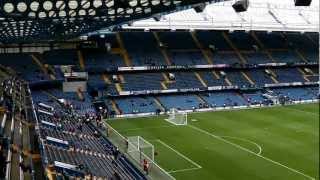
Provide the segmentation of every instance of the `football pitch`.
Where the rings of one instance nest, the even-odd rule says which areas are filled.
[[[227,111],[196,113],[188,114],[188,125],[184,126],[176,126],[164,120],[165,116],[141,118],[112,120],[108,121],[110,125],[124,136],[141,136],[150,142],[154,145],[156,154],[155,159],[160,166],[178,180],[296,180],[319,180],[319,108],[318,104],[304,104],[279,107],[265,108],[231,111]]]

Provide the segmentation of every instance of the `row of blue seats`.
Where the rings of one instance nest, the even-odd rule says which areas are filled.
[[[251,104],[261,104],[269,100],[265,98],[262,91],[257,91],[255,92],[242,93],[232,92],[214,92],[197,95],[165,95],[153,97],[130,97],[118,99],[113,99],[119,109],[121,114],[129,114],[142,113],[155,112],[163,107],[167,110],[172,108],[176,108],[182,110],[191,110],[196,108],[200,108],[201,104],[208,105],[205,107],[215,107],[238,106],[245,106]],[[318,98],[318,93],[317,88],[299,88],[290,87],[286,88],[279,88],[269,89],[272,91],[278,96],[288,96],[292,100],[310,100]],[[156,104],[156,99],[158,100],[162,107]],[[108,106],[109,109],[114,109],[110,103]],[[106,100],[107,104],[110,101]]]
[[[246,70],[242,72],[233,70],[217,71],[203,71],[197,72],[203,81],[207,86],[224,86],[228,85],[225,76],[230,81],[232,85],[236,85],[240,87],[248,87],[252,86],[251,82],[246,78],[246,74],[256,86],[262,87],[266,84],[272,84],[276,83],[272,80],[271,76],[277,80],[281,83],[298,82],[306,82],[307,80],[303,77],[304,75],[296,68],[274,68],[270,71],[263,69],[258,69]],[[163,73],[146,73],[122,74],[124,82],[119,82],[121,87],[123,91],[132,91],[155,90],[161,90],[165,88],[161,83],[162,83],[169,89],[198,88],[203,88],[204,84],[199,80],[194,72],[172,72],[175,78],[168,81],[164,78]],[[89,85],[99,90],[106,90],[109,94],[116,95],[117,91],[115,87],[115,83],[109,78],[110,84],[106,84],[99,75],[89,75]],[[305,77],[310,79],[309,80],[316,82],[318,80],[316,75],[308,75]],[[166,73],[168,79],[170,75]]]

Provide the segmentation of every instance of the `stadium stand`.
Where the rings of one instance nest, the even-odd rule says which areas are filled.
[[[55,0],[42,2],[35,2],[12,0],[4,0],[0,5],[0,156],[0,179],[8,179],[31,180],[35,179],[138,180],[153,179],[145,168],[141,161],[150,161],[152,168],[160,168],[149,157],[145,158],[139,145],[138,151],[140,160],[136,162],[130,156],[128,137],[121,137],[120,146],[112,140],[112,135],[119,136],[105,123],[105,119],[115,121],[119,118],[159,115],[167,115],[173,112],[184,113],[233,109],[256,108],[278,105],[319,102],[319,37],[318,28],[319,22],[314,13],[319,7],[308,9],[290,8],[280,5],[249,3],[252,9],[245,13],[237,14],[231,7],[231,1],[216,2],[218,6],[208,5],[209,0],[185,1],[144,0],[130,1],[73,0],[68,2]],[[310,172],[302,173],[281,164],[281,166],[308,178]],[[168,173],[160,169],[167,174],[198,169],[197,168],[172,170]],[[228,142],[227,138],[252,143],[248,140],[229,136],[224,139],[216,138]],[[184,159],[197,166],[201,166],[176,152]],[[154,157],[159,152],[152,152]],[[207,9],[201,9],[205,4]]]
[[[117,152],[117,148],[99,131],[103,128],[101,119],[143,115],[163,114],[175,108],[181,111],[195,111],[265,106],[279,103],[281,98],[286,98],[286,103],[309,102],[317,100],[319,96],[317,89],[319,81],[317,45],[309,42],[309,37],[304,34],[278,32],[274,33],[257,32],[253,33],[241,32],[207,31],[197,31],[193,32],[123,32],[111,34],[106,38],[96,38],[97,43],[103,46],[87,47],[83,45],[73,49],[62,49],[46,50],[42,53],[0,53],[1,65],[0,69],[9,72],[13,72],[13,76],[25,80],[32,95],[29,99],[33,101],[34,111],[28,110],[28,115],[39,127],[38,131],[39,153],[43,159],[42,164],[46,169],[48,176],[52,170],[57,177],[64,176],[79,178],[90,177],[98,179],[117,177],[124,179],[146,179],[145,175],[124,154]],[[1,134],[12,134],[17,140],[24,137],[18,136],[16,131],[10,131],[10,123],[15,122],[9,114],[1,112]],[[7,156],[13,159],[12,164],[8,165],[8,171],[19,166],[19,156],[13,155],[8,148]],[[88,88],[74,88],[74,83],[79,83]],[[18,123],[13,126],[17,129],[25,128]],[[27,158],[27,164],[31,166],[32,162]],[[25,176],[31,176],[31,173],[24,173]],[[110,45],[109,49],[105,47],[106,43]],[[29,167],[34,169],[38,167]]]

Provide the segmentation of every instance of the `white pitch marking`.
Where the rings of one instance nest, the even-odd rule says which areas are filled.
[[[235,139],[246,142],[250,143],[256,146],[257,148],[258,146],[259,152],[255,154],[260,155],[261,155],[262,151],[262,147],[258,144],[254,142],[247,139],[241,138],[230,136],[220,136],[218,137],[224,138]]]
[[[175,125],[164,125],[162,126],[148,127],[143,128],[139,128],[125,129],[118,131],[121,132],[134,131],[138,130],[153,129],[158,129],[166,127],[175,127]]]
[[[168,173],[172,173],[181,172],[189,171],[201,169],[201,168],[196,167],[194,168],[189,168],[177,170],[168,171]]]
[[[285,168],[291,171],[301,175],[311,180],[315,180],[315,178],[305,174],[299,171],[282,164],[273,160],[258,154],[252,151],[241,146],[231,142],[227,140],[215,135],[204,130],[199,128],[192,125],[187,125],[191,128],[208,135],[224,142],[231,145],[236,147],[242,150],[257,156],[266,160],[270,162]]]
[[[195,119],[191,119],[192,122],[197,122],[199,120]]]
[[[187,157],[170,146],[168,145],[164,142],[159,139],[155,140],[157,141],[163,145],[176,153],[191,163],[199,169],[202,168],[201,166]]]

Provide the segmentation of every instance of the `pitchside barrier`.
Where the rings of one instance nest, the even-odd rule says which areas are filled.
[[[142,171],[143,171],[143,160],[147,160],[149,163],[149,170],[148,179],[163,180],[174,180],[176,179],[158,165],[154,160],[154,146],[150,143],[141,137],[140,136],[126,137],[125,137],[118,132],[113,128],[106,122],[105,125],[108,139],[117,147],[119,148],[120,152],[121,152],[133,163]]]

